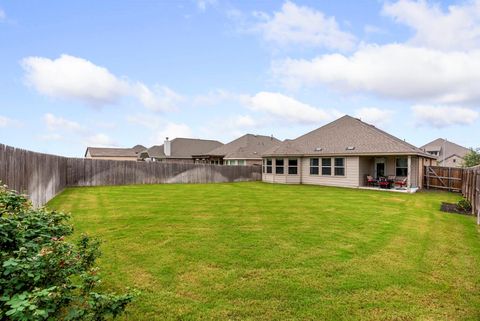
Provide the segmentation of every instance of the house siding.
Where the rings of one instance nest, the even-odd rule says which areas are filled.
[[[98,157],[93,157],[89,154],[86,155],[88,156],[84,157],[88,159],[107,160],[126,161],[137,161],[137,157],[108,157],[104,156]]]
[[[375,157],[371,156],[336,156],[345,158],[345,176],[321,176],[321,166],[319,167],[320,175],[310,175],[310,157],[305,157],[299,158],[299,175],[275,174],[275,163],[273,163],[272,169],[273,173],[269,174],[265,173],[262,174],[262,180],[265,182],[287,184],[303,184],[346,187],[358,187],[366,185],[366,175],[375,176]],[[433,163],[430,159],[416,156],[411,156],[411,187],[422,187],[423,171],[423,166]],[[407,156],[380,156],[377,158],[384,158],[385,162],[385,176],[395,176],[396,172],[396,157],[409,157]],[[288,173],[288,158],[284,158],[285,166],[285,173]],[[398,180],[404,177],[397,177]]]
[[[319,175],[310,175],[310,157],[302,158],[302,172],[301,170],[302,178],[302,183],[305,184],[332,186],[357,187],[360,186],[359,167],[359,157],[342,157],[345,158],[345,176],[325,176],[321,175],[321,168]],[[332,171],[333,174],[333,168]]]
[[[369,175],[373,177],[374,175],[374,157],[359,157],[359,186],[365,186],[366,184],[366,176]]]

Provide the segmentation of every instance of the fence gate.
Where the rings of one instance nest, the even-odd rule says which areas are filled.
[[[433,166],[425,166],[424,177],[424,186],[428,189],[441,189],[456,192],[461,192],[462,190],[463,173],[464,169],[462,168],[449,167]]]

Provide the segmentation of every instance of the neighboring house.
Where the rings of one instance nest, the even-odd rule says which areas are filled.
[[[432,165],[435,161],[435,157],[412,145],[356,118],[346,115],[326,125],[293,140],[287,140],[265,152],[263,158],[262,181],[276,183],[307,184],[352,187],[361,187],[367,185],[366,179],[367,175],[375,177],[396,176],[396,180],[406,179],[407,187],[422,187],[424,165]]]
[[[194,156],[196,162],[199,163],[221,164],[228,165],[262,165],[262,154],[267,150],[279,144],[281,141],[271,136],[255,135],[251,134],[247,134],[226,144],[211,151],[205,155],[198,155]]]
[[[435,140],[419,148],[436,157],[438,166],[453,167],[461,167],[463,162],[463,157],[471,150],[467,148],[441,138]]]
[[[91,147],[87,147],[85,154],[85,158],[97,159],[116,160],[122,160],[137,161],[138,155],[140,151],[145,149],[145,147],[141,145],[137,145],[132,148],[111,148]]]
[[[221,142],[213,140],[209,140],[185,138],[176,138],[170,141],[167,137],[163,145],[157,145],[147,149],[139,153],[139,159],[147,161],[173,162],[194,163],[193,155],[205,154],[214,149],[223,145]]]

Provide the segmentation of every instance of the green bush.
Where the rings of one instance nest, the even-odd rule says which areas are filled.
[[[96,259],[99,255],[99,241],[83,234],[77,244],[66,241],[65,237],[72,234],[73,228],[68,224],[69,215],[55,211],[50,211],[44,208],[34,209],[24,195],[0,185],[0,320],[104,320],[114,318],[123,313],[128,303],[132,302],[135,292],[121,295],[99,293],[95,289],[99,281],[98,270],[94,265]]]
[[[462,166],[465,167],[471,167],[475,166],[480,165],[480,148],[475,149],[475,151],[472,147],[469,152],[463,157],[463,161]]]
[[[471,212],[472,208],[472,207],[471,203],[467,200],[465,199],[461,199],[457,204],[457,208],[462,211],[465,212]]]

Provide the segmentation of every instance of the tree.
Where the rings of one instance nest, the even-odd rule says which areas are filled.
[[[472,147],[469,152],[464,156],[463,161],[463,167],[470,167],[478,165],[480,165],[480,148],[477,148],[475,151]]]
[[[64,238],[73,234],[73,228],[68,223],[69,215],[61,212],[50,211],[45,208],[34,209],[25,196],[0,185],[0,320],[103,320],[114,318],[123,313],[128,303],[132,301],[135,293],[129,293],[121,295],[99,293],[95,289],[99,281],[98,270],[94,265],[96,259],[100,254],[98,241],[83,234],[75,245]]]

